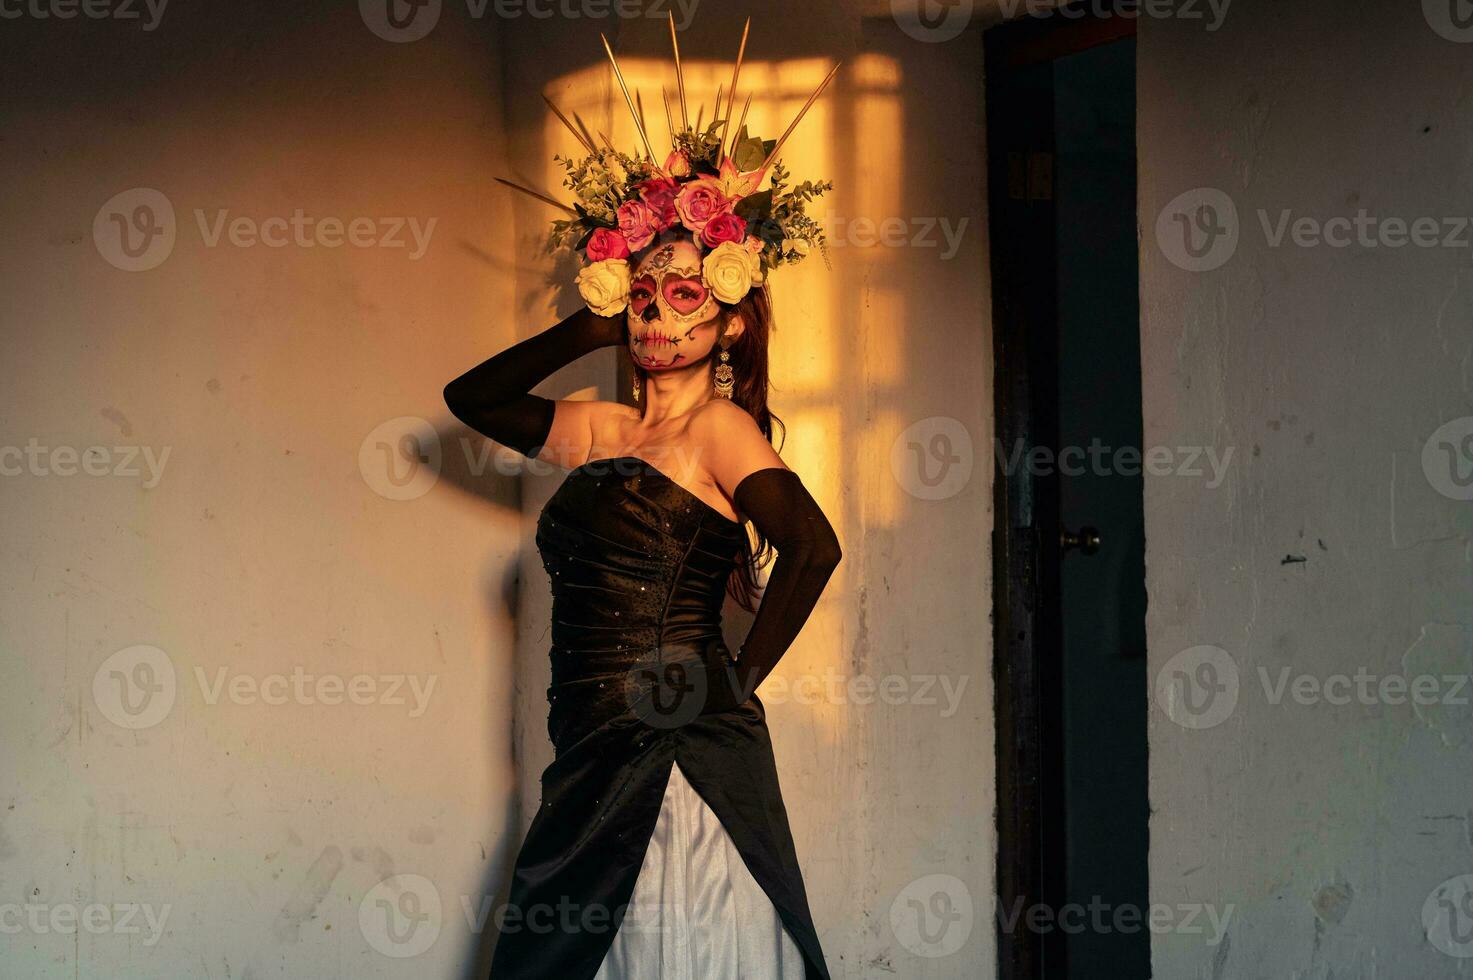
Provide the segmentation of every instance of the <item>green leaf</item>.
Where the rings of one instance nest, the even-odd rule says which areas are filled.
[[[746,136],[745,126],[738,140],[733,157],[733,162],[738,169],[744,172],[749,172],[758,168],[766,158],[766,143],[758,138]]]
[[[742,217],[750,223],[770,213],[772,202],[772,190],[766,190],[742,198],[734,208],[735,213]]]
[[[575,203],[574,208],[585,225],[596,227],[617,228],[617,221],[607,218],[600,219],[593,216],[580,204]]]

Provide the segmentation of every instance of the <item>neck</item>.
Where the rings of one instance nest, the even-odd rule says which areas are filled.
[[[652,426],[671,418],[686,414],[715,397],[710,378],[710,368],[705,359],[686,367],[645,373],[641,403],[643,411],[642,424]]]

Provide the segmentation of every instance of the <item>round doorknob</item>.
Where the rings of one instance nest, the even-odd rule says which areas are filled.
[[[1071,532],[1066,529],[1061,529],[1061,549],[1066,552],[1072,549],[1077,549],[1084,555],[1093,555],[1098,552],[1101,544],[1101,538],[1098,529],[1092,526],[1083,526],[1076,532]]]

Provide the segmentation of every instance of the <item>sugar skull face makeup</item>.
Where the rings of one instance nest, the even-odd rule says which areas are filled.
[[[636,363],[643,369],[653,371],[686,366],[700,361],[708,355],[718,339],[719,304],[703,282],[700,253],[690,241],[679,240],[658,245],[642,259],[634,272],[627,315],[630,352]]]

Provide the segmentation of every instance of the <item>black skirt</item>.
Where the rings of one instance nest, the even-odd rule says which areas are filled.
[[[539,518],[537,542],[554,591],[548,730],[556,756],[541,776],[541,803],[516,862],[509,902],[493,924],[499,933],[491,980],[593,980],[614,940],[635,887],[674,763],[714,813],[804,957],[806,978],[829,978],[809,908],[779,784],[763,707],[756,695],[730,711],[704,713],[704,693],[726,679],[732,658],[721,639],[720,612],[727,579],[738,557],[743,529],[643,461],[625,458],[590,463],[570,473]]]

